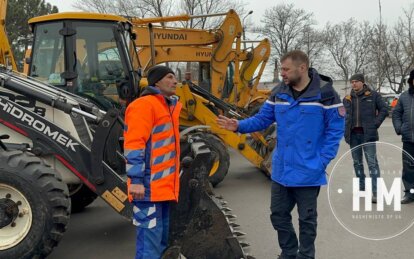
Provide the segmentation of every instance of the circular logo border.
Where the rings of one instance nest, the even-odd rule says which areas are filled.
[[[344,153],[337,161],[334,166],[329,175],[327,193],[329,206],[333,215],[340,225],[350,233],[354,235],[363,239],[375,241],[379,241],[388,240],[396,237],[402,234],[412,227],[414,224],[414,217],[412,222],[404,229],[398,233],[394,235],[384,238],[374,238],[368,237],[358,234],[355,233],[346,226],[338,217],[335,212],[335,211],[332,206],[330,195],[330,187],[331,179],[335,172],[335,170],[339,163],[348,155],[352,152],[352,150],[360,147],[366,145],[374,143],[377,144],[383,144],[391,146],[403,152],[413,160],[414,163],[414,158],[400,147],[396,145],[390,143],[377,141],[378,142],[370,142],[364,143],[353,148]]]

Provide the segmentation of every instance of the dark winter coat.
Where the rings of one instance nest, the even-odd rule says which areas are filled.
[[[343,101],[344,106],[346,110],[345,131],[345,139],[348,144],[350,143],[350,137],[353,125],[356,118],[353,116],[357,116],[357,108],[359,111],[359,113],[361,125],[359,125],[363,128],[364,136],[364,142],[374,142],[379,140],[378,129],[382,123],[388,115],[388,111],[385,103],[380,95],[375,91],[370,89],[364,84],[364,88],[361,93],[357,94],[352,90],[350,95],[346,96]]]
[[[409,92],[410,91],[406,91],[401,94],[392,114],[392,119],[393,125],[397,135],[402,135],[402,142],[414,142],[414,94]]]

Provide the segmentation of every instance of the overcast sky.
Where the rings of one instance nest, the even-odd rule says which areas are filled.
[[[352,17],[353,17],[359,21],[367,20],[371,22],[375,22],[379,20],[379,0],[286,0],[282,1],[272,0],[246,0],[243,2],[248,3],[245,10],[253,10],[254,12],[250,16],[252,20],[256,25],[260,25],[260,20],[266,10],[282,2],[289,3],[293,3],[297,7],[313,13],[320,27],[324,25],[328,22],[336,23],[347,20]],[[404,8],[408,9],[410,4],[414,4],[414,0],[381,0],[383,21],[389,25],[393,25],[403,13],[402,9]],[[78,11],[72,7],[75,0],[45,0],[48,2],[58,7],[61,12],[66,11]],[[221,0],[217,0],[219,4]]]

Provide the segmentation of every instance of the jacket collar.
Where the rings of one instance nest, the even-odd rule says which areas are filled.
[[[153,86],[146,86],[140,96],[142,97],[143,96],[152,95],[156,96],[161,99],[165,100],[167,105],[169,106],[173,105],[174,106],[177,104],[178,100],[178,96],[174,96],[176,95],[169,97],[163,96],[158,88]]]
[[[414,86],[409,85],[408,93],[411,95],[414,95]]]
[[[319,99],[321,98],[321,92],[320,88],[327,83],[332,83],[332,79],[328,77],[320,75],[318,73],[315,69],[311,68],[310,68],[308,72],[311,80],[308,86],[306,91],[301,95],[299,97],[296,101],[303,100],[305,101]],[[281,89],[278,95],[293,98],[293,95],[291,87],[282,82],[281,85]]]
[[[356,92],[353,90],[351,90],[351,95],[352,97],[356,97],[359,96],[359,97],[363,96],[367,96],[371,95],[371,89],[367,86],[369,85],[364,84],[363,88],[360,92]]]
[[[153,95],[159,94],[161,93],[159,89],[153,86],[147,86],[147,88],[146,86],[140,96]]]

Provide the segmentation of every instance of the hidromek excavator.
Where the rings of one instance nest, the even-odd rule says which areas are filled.
[[[50,254],[65,232],[72,208],[80,209],[88,205],[98,196],[117,212],[130,220],[131,214],[131,204],[127,201],[125,167],[120,136],[123,128],[122,111],[109,106],[105,112],[100,104],[108,99],[90,96],[88,90],[100,91],[104,83],[113,85],[127,104],[139,94],[138,84],[139,76],[132,68],[133,61],[126,43],[132,39],[131,24],[123,17],[95,14],[83,19],[82,14],[78,19],[90,21],[85,27],[83,22],[77,23],[76,19],[66,20],[52,19],[36,27],[34,31],[45,37],[35,38],[31,71],[33,77],[26,77],[11,71],[3,66],[0,70],[0,258],[43,258]],[[211,167],[211,153],[205,141],[190,133],[182,135],[181,174],[180,202],[173,207],[171,222],[170,245],[163,258],[178,258],[181,254],[188,258],[248,258],[243,248],[246,244],[238,241],[236,226],[222,211],[228,211],[223,202],[212,194],[206,179]],[[78,77],[84,81],[77,81],[80,63],[81,59],[90,73],[90,77]],[[88,45],[86,41],[76,42],[76,38],[81,35],[96,39],[94,45]],[[84,48],[88,55],[81,56],[76,47]],[[101,48],[105,51],[93,56],[93,48]],[[66,60],[62,57],[73,54],[76,59]],[[100,64],[107,69],[102,72],[97,69]],[[0,8],[6,8],[6,1],[2,0]],[[56,86],[37,80],[43,78]],[[1,53],[11,53],[7,46]],[[7,40],[6,35],[0,35],[2,40]]]

